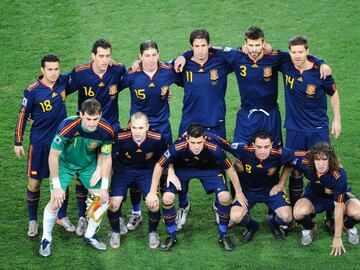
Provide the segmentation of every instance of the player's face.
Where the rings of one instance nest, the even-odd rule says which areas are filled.
[[[318,174],[324,174],[328,171],[329,165],[329,158],[324,155],[323,155],[320,154],[315,156],[314,161],[315,167]]]
[[[144,50],[142,54],[140,54],[140,59],[142,62],[143,69],[148,72],[156,71],[160,53],[156,49],[152,48],[149,48],[151,49]]]
[[[94,66],[93,66],[96,72],[100,73],[104,73],[106,71],[109,64],[111,60],[111,48],[104,49],[104,48],[99,47],[97,48],[97,52],[96,54],[92,53],[92,59],[94,63]]]
[[[46,82],[53,85],[58,78],[60,74],[60,66],[59,62],[45,62],[45,67],[40,69],[43,75],[43,78]]]
[[[262,53],[263,52],[264,44],[264,40],[261,38],[254,40],[250,39],[246,39],[245,42],[245,44],[248,50],[248,52],[252,59],[256,60]]]
[[[289,52],[292,61],[295,66],[296,67],[300,67],[304,65],[307,59],[307,56],[309,52],[308,48],[307,50],[304,45],[296,45],[290,47]]]
[[[149,127],[148,123],[144,117],[140,118],[132,118],[131,120],[130,127],[133,139],[136,143],[141,144],[146,138]]]
[[[191,45],[193,52],[193,59],[198,62],[202,63],[207,61],[208,57],[209,48],[210,46],[206,40],[207,39],[194,39],[192,46]]]
[[[101,114],[99,114],[89,115],[86,111],[84,114],[81,112],[80,111],[80,116],[82,120],[81,123],[82,127],[83,127],[87,130],[91,132],[96,130],[99,122],[101,118]]]
[[[193,137],[189,136],[187,139],[188,144],[191,152],[196,155],[201,154],[199,153],[203,150],[205,141],[205,137],[202,136],[198,138]]]
[[[253,144],[255,151],[255,156],[260,160],[264,160],[268,158],[270,154],[272,147],[272,143],[270,139],[268,138],[266,139],[256,138],[254,143]]]

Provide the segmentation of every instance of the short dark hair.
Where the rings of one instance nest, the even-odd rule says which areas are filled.
[[[84,114],[86,113],[90,115],[101,114],[102,110],[101,105],[95,98],[91,98],[84,101],[81,106],[81,113]]]
[[[269,131],[265,130],[261,130],[259,131],[253,136],[252,140],[253,144],[257,138],[264,139],[270,139],[271,142],[273,142],[273,136]]]
[[[45,62],[58,62],[60,65],[60,60],[56,55],[50,54],[46,54],[48,55],[43,56],[41,60],[41,67],[44,68],[45,66]]]
[[[193,30],[190,35],[190,44],[193,45],[194,40],[197,39],[205,39],[209,45],[210,43],[210,36],[208,31],[207,30],[198,28]]]
[[[305,49],[308,49],[308,39],[304,36],[297,36],[290,38],[288,44],[288,49],[291,49],[292,46],[303,45],[304,45]]]
[[[204,137],[205,135],[205,130],[201,125],[197,124],[191,124],[187,130],[187,137],[189,137],[198,138],[202,136]]]
[[[143,41],[140,45],[140,54],[142,55],[145,50],[152,49],[156,49],[157,52],[159,52],[158,46],[156,42],[152,40],[147,40]]]
[[[340,167],[340,163],[335,153],[334,149],[331,145],[331,144],[324,141],[323,141],[316,144],[311,148],[306,157],[309,161],[307,168],[310,173],[316,172],[316,169],[314,161],[318,158],[325,157],[329,159],[329,171],[331,171],[338,170]]]
[[[97,54],[97,48],[102,47],[100,48],[106,49],[110,48],[110,52],[112,49],[111,45],[107,40],[103,39],[100,39],[95,41],[92,47],[92,53]]]
[[[249,39],[254,40],[256,40],[262,38],[264,41],[264,33],[261,29],[261,28],[256,26],[252,26],[248,28],[248,29],[245,33],[245,40]]]

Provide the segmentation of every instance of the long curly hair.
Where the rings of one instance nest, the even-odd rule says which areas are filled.
[[[335,153],[334,149],[329,143],[325,142],[319,142],[313,146],[306,156],[309,161],[308,166],[308,171],[311,173],[316,172],[315,162],[315,159],[322,158],[328,158],[329,160],[329,166],[328,170],[331,171],[338,170],[340,167],[340,163]]]

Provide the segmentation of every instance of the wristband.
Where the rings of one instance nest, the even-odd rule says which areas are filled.
[[[107,177],[103,177],[101,183],[101,189],[108,189],[109,182],[109,178]]]
[[[52,184],[54,189],[62,188],[61,187],[61,185],[59,177],[54,177],[56,178],[51,178]]]

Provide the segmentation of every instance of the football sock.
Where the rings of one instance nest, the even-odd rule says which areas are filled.
[[[85,233],[84,237],[87,238],[91,238],[95,235],[96,231],[96,230],[100,224],[101,220],[97,222],[92,219],[94,218],[90,218],[88,222],[88,226]]]
[[[289,194],[291,205],[293,208],[297,200],[301,198],[304,189],[303,178],[304,177],[295,178],[291,176],[290,178],[289,176]]]
[[[162,207],[162,211],[166,227],[168,234],[175,238],[176,235],[176,226],[175,222],[176,214],[176,210],[174,204],[166,205],[163,202]]]
[[[85,217],[86,209],[86,201],[88,193],[88,191],[82,184],[78,178],[76,181],[76,183],[75,190],[77,203],[78,211],[78,217]]]
[[[296,222],[302,225],[303,225],[304,229],[307,230],[312,230],[314,226],[314,223],[312,221],[312,216],[310,215],[306,215],[303,219],[299,220],[296,220]]]
[[[160,210],[156,211],[158,212],[153,212],[149,210],[148,217],[149,215],[149,232],[153,232],[156,231],[157,228],[160,220],[161,214]]]
[[[142,193],[140,188],[136,185],[130,187],[130,195],[132,206],[132,214],[141,215],[141,197]]]
[[[268,220],[268,223],[270,227],[274,229],[279,227],[281,225],[285,226],[288,225],[284,220],[276,215],[272,215]]]
[[[107,213],[108,218],[112,231],[118,233],[120,232],[120,226],[119,221],[120,213],[119,215],[120,210],[113,212],[110,210],[108,210]]]
[[[32,220],[37,220],[38,216],[37,217],[38,206],[40,198],[40,188],[30,188],[28,185],[26,193],[28,210],[29,218],[30,222]]]
[[[66,217],[67,213],[65,212],[67,212],[67,208],[69,197],[69,188],[68,186],[65,192],[65,199],[62,204],[59,210],[58,214],[58,218],[61,219],[65,217]]]
[[[182,193],[184,192],[179,192],[178,195],[178,204],[179,208],[185,208],[189,205],[188,196],[188,192]]]
[[[52,232],[58,212],[59,211],[51,212],[48,210],[48,206],[46,206],[44,210],[43,223],[43,233],[42,240],[45,239],[46,239],[51,242],[52,240]]]
[[[227,234],[230,215],[231,201],[230,201],[227,203],[222,202],[218,201],[218,206],[219,224],[219,231],[220,237],[225,236],[223,235]]]
[[[354,227],[355,225],[355,224],[359,223],[359,221],[349,216],[346,216],[344,220],[344,225],[346,229],[350,229]]]

